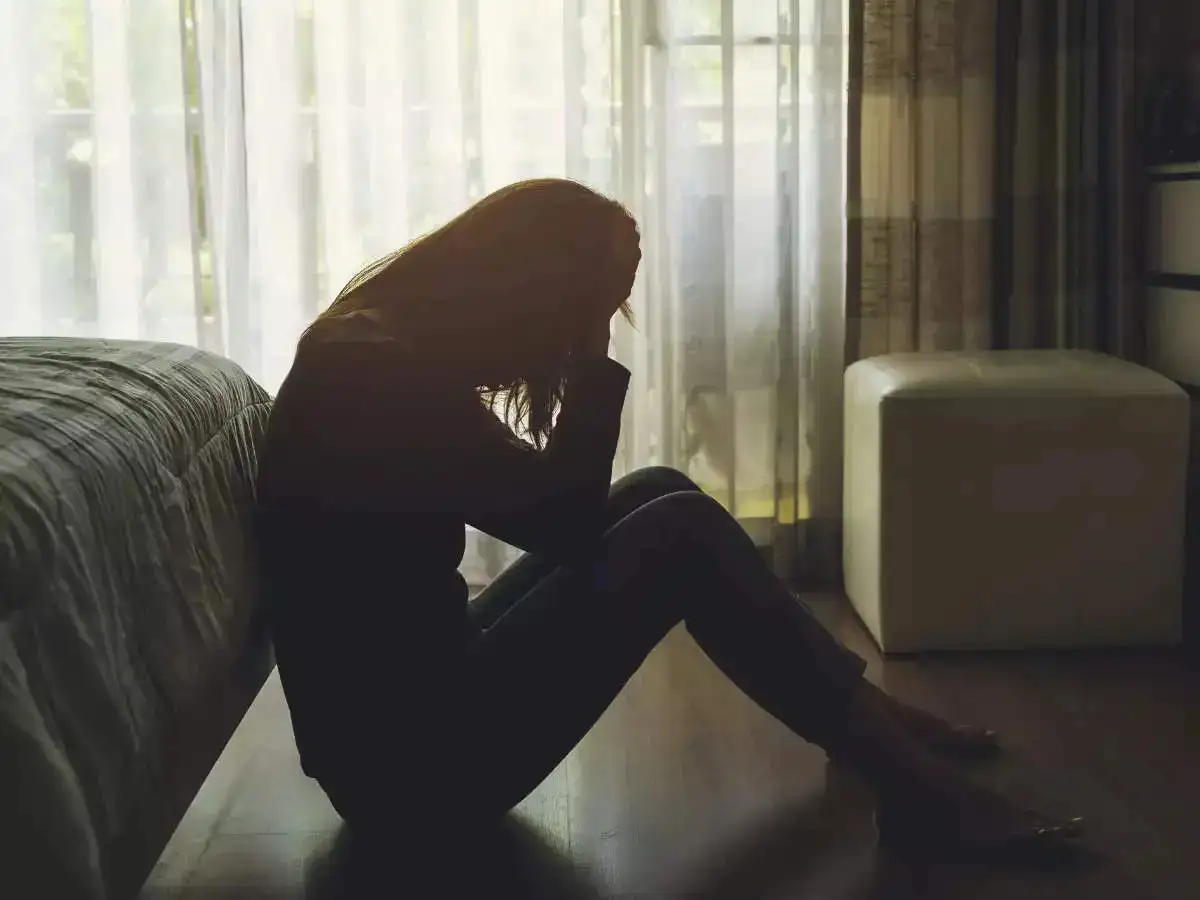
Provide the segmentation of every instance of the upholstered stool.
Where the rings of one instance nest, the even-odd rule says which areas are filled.
[[[1184,390],[1157,373],[1108,356],[1076,351],[998,351],[994,352],[899,354],[866,359],[849,366],[845,376],[844,561],[847,596],[884,652],[1166,644],[1180,640],[1182,555],[1189,402]]]

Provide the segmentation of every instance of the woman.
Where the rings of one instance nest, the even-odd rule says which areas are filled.
[[[585,734],[656,644],[681,620],[711,659],[747,694],[796,732],[863,776],[877,791],[881,840],[987,854],[1055,845],[1077,835],[1077,821],[1055,823],[968,784],[941,757],[994,750],[991,732],[948,724],[890,699],[863,678],[864,662],[839,645],[772,574],[738,523],[680,472],[648,469],[609,485],[629,372],[607,357],[612,316],[624,314],[640,256],[637,224],[621,206],[571,181],[543,179],[514,184],[488,197],[445,226],[357,275],[307,331],[274,406],[259,480],[263,567],[278,663],[305,772],[318,780],[352,831],[382,836],[401,816],[418,815],[425,832],[452,834],[502,815],[532,790]],[[472,601],[459,574],[467,524],[529,551]]]

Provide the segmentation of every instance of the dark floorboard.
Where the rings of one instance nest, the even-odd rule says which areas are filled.
[[[967,866],[917,866],[881,856],[874,845],[870,797],[853,778],[827,767],[823,753],[792,736],[725,682],[680,630],[660,647],[585,740],[524,804],[504,829],[463,849],[463,858],[449,865],[445,880],[474,868],[469,895],[592,900],[617,897],[752,900],[772,898],[959,898],[1038,900],[1186,900],[1200,896],[1200,682],[1172,652],[948,656],[882,661],[845,605],[833,599],[813,602],[831,629],[870,660],[869,675],[891,692],[956,719],[986,722],[1001,731],[1012,748],[1005,761],[979,769],[979,777],[1058,812],[1085,814],[1096,859],[1060,871],[1018,872]],[[142,900],[241,898],[376,898],[431,895],[399,861],[364,873],[347,860],[336,817],[321,794],[300,772],[278,683],[273,676],[198,797],[142,894]]]

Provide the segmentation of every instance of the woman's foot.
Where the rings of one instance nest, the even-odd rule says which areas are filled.
[[[895,719],[923,746],[941,756],[967,760],[980,760],[997,756],[1002,749],[998,736],[994,731],[979,726],[950,723],[926,711],[908,705],[885,694],[887,707]]]
[[[1018,806],[990,791],[953,778],[943,783],[918,787],[910,785],[891,791],[880,791],[876,816],[880,847],[916,855],[940,856],[999,861],[1039,860],[1060,857],[1078,847],[1078,840],[1082,835],[1082,820],[1076,819],[1059,820]]]
[[[958,771],[944,762],[913,734],[911,713],[907,722],[894,711],[898,704],[864,679],[851,696],[839,729],[832,733],[826,747],[833,760],[854,770],[872,786],[878,799],[877,821],[882,846],[927,854],[1009,859],[1016,857],[1055,854],[1071,845],[1082,829],[1079,820],[1061,821],[1017,806],[1002,797],[965,779]],[[927,718],[919,726],[928,727]]]

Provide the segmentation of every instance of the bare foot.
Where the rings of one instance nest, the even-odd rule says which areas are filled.
[[[929,749],[929,742],[942,740],[947,723],[894,701],[864,679],[852,694],[839,729],[824,746],[832,760],[859,773],[875,791],[878,803],[876,815],[881,844],[894,848],[994,858],[1012,855],[1052,853],[1077,837],[1081,830],[1079,820],[1060,821],[1018,806],[991,791],[973,784]],[[924,741],[914,734],[914,729],[923,729]]]
[[[1001,752],[1001,745],[995,732],[979,726],[950,723],[926,711],[908,705],[883,693],[890,713],[912,736],[928,749],[944,756],[966,759],[980,759],[993,757]]]
[[[881,846],[910,851],[947,853],[960,856],[998,859],[1052,855],[1073,848],[1082,831],[1082,821],[1078,818],[1061,820],[1019,806],[991,791],[954,777],[937,784],[905,786],[879,794],[876,816]]]

